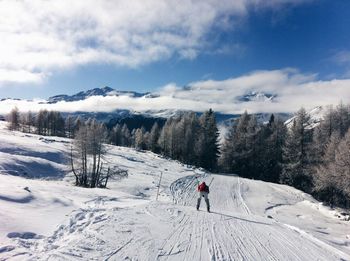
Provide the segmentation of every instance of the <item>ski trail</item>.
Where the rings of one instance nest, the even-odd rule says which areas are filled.
[[[163,251],[170,250],[171,255],[167,255],[165,259],[159,258],[159,260],[203,260],[207,259],[216,261],[233,260],[269,260],[273,261],[282,260],[339,260],[343,253],[324,246],[325,243],[312,240],[307,236],[266,217],[253,215],[244,198],[244,192],[247,188],[244,180],[238,177],[224,177],[216,176],[210,188],[209,198],[211,202],[212,214],[202,211],[196,212],[192,180],[183,178],[180,182],[189,181],[182,189],[192,189],[192,191],[184,191],[178,202],[178,207],[189,217],[186,223],[182,223],[172,233],[177,235],[168,239],[163,246]],[[189,238],[191,242],[183,250],[179,247]]]
[[[348,256],[336,249],[298,229],[265,217],[263,212],[261,216],[253,214],[246,201],[247,197],[246,192],[250,189],[248,181],[237,177],[229,177],[216,175],[210,187],[209,199],[211,203],[212,213],[206,213],[204,201],[199,212],[195,208],[197,195],[196,188],[197,180],[195,175],[177,179],[170,187],[171,195],[175,198],[176,204],[165,202],[150,202],[136,207],[118,208],[114,199],[101,197],[89,202],[86,207],[72,213],[67,223],[59,227],[51,237],[38,240],[36,244],[31,245],[31,260],[144,260],[173,261],[177,260],[190,261],[202,260],[221,261],[241,260],[247,261],[264,260],[273,261],[284,260],[288,261],[321,260],[350,260]],[[209,183],[212,178],[207,176],[202,178]],[[105,241],[105,238],[112,238],[116,240]]]
[[[241,203],[244,209],[247,214],[251,214],[251,212],[249,208],[246,204],[243,198],[242,193],[241,185],[242,185],[241,179],[238,176],[237,180],[238,186],[238,196]]]

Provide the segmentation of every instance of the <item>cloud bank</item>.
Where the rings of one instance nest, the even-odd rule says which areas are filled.
[[[121,66],[135,67],[176,56],[185,59],[193,59],[200,53],[214,44],[207,39],[209,33],[215,29],[235,29],[238,20],[248,15],[250,10],[273,9],[288,5],[298,5],[311,0],[234,0],[123,0],[118,1],[104,0],[76,0],[72,1],[64,0],[0,0],[0,86],[6,83],[39,83],[56,70],[92,63],[106,63]]]
[[[159,89],[159,97],[155,98],[146,98],[148,97],[135,98],[128,96],[93,96],[83,101],[67,102],[59,102],[55,104],[44,104],[39,100],[35,101],[15,100],[5,100],[0,102],[0,113],[4,114],[9,112],[15,105],[22,111],[37,111],[41,109],[57,110],[64,112],[86,111],[95,112],[111,112],[118,109],[128,109],[134,111],[142,112],[152,110],[181,110],[204,111],[210,108],[218,112],[232,114],[239,114],[246,110],[251,113],[264,112],[268,113],[273,112],[294,112],[302,106],[309,109],[322,105],[337,104],[341,101],[344,103],[350,103],[350,79],[337,79],[326,81],[321,81],[317,79],[317,75],[311,74],[304,74],[295,69],[289,68],[270,71],[256,71],[236,78],[232,78],[220,81],[210,80],[201,81],[190,83],[184,88],[173,84],[169,84]],[[237,97],[247,94],[252,92],[267,93],[277,96],[271,101],[264,101],[258,100],[246,102],[239,101]]]

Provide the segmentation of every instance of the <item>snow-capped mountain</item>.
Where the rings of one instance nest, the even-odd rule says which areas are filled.
[[[150,93],[141,93],[130,91],[118,91],[110,87],[106,86],[107,87],[100,88],[96,88],[89,90],[80,92],[70,96],[71,95],[65,95],[65,94],[53,96],[48,99],[48,103],[56,103],[60,101],[65,101],[67,102],[84,100],[90,97],[95,96],[122,96],[137,97],[141,97],[145,96],[149,98],[151,98]]]
[[[244,95],[240,96],[237,97],[237,101],[244,102],[258,101],[265,102],[272,102],[277,96],[278,95],[260,92],[258,92],[252,91]]]
[[[308,115],[310,119],[309,120],[307,126],[308,129],[312,129],[319,125],[322,120],[324,119],[326,112],[326,107],[324,106],[318,106],[309,111],[307,111],[307,115]],[[297,116],[293,116],[285,122],[285,123],[287,127],[291,127],[293,123],[294,119],[296,119]]]
[[[31,110],[35,112],[41,109],[55,110],[60,111],[66,116],[68,115],[79,116],[85,119],[92,117],[109,124],[119,123],[125,119],[133,122],[140,121],[140,125],[147,121],[147,125],[151,124],[150,119],[160,119],[164,120],[170,117],[178,115],[189,110],[185,108],[189,100],[176,96],[176,106],[166,103],[170,102],[174,102],[173,97],[165,96],[161,93],[154,93],[148,92],[144,93],[116,90],[107,86],[102,88],[96,88],[71,95],[64,94],[53,96],[45,100],[28,100],[12,99],[8,98],[0,100],[2,108],[11,108],[19,105],[25,108],[19,110]],[[270,104],[275,103],[278,96],[267,92],[255,91],[251,91],[247,93],[236,97],[233,102],[237,106],[244,108],[246,103],[259,102],[259,107],[264,108],[263,104]],[[309,126],[312,128],[318,125],[325,115],[325,106],[319,106],[309,111],[311,120]],[[240,116],[236,113],[233,114],[216,112],[218,123],[226,127],[232,124],[232,120]],[[276,112],[275,115],[286,121],[286,125],[290,125],[294,118],[292,113],[282,113]],[[263,123],[268,121],[271,113],[266,113],[262,111],[256,113],[258,121]],[[190,93],[193,91],[191,87],[185,86],[182,91]],[[194,111],[200,114],[204,111],[199,109]],[[9,111],[2,114],[3,118]],[[104,97],[108,97],[105,104]],[[196,102],[195,96],[192,102]],[[184,102],[184,106],[180,103]]]
[[[50,97],[47,101],[48,104],[53,104],[61,101],[70,102],[77,101],[81,101],[93,96],[126,96],[134,98],[141,98],[149,99],[162,97],[157,93],[146,92],[148,93],[141,93],[130,91],[122,91],[116,90],[107,86],[102,88],[96,88],[86,91],[82,91],[73,95],[67,95],[63,94]],[[154,108],[156,109],[141,111],[143,112],[136,111],[132,111],[124,109],[119,109],[109,114],[114,116],[121,117],[130,116],[134,114],[141,115],[148,117],[164,118],[168,118],[180,114],[186,110],[172,109],[158,109]],[[239,102],[260,101],[263,102],[272,102],[276,95],[260,92],[252,91],[242,96],[238,96],[236,100]],[[232,118],[236,118],[238,115],[218,113],[217,115],[219,121],[227,120]],[[263,113],[259,113],[258,119],[263,122],[268,118],[270,114]],[[80,115],[90,116],[88,115],[92,113],[84,112],[79,112]],[[183,90],[187,91],[191,91],[190,87],[184,86]],[[100,118],[105,113],[99,113]],[[285,118],[285,115],[282,116]]]

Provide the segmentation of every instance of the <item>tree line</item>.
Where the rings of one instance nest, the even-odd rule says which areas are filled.
[[[149,131],[143,127],[130,130],[126,124],[122,125],[117,124],[110,130],[105,129],[106,136],[104,140],[113,145],[131,147],[142,150],[149,150],[167,157],[214,172],[235,173],[243,177],[290,185],[313,195],[317,198],[334,206],[350,207],[350,106],[341,103],[335,108],[329,106],[323,120],[316,127],[310,126],[310,117],[305,109],[301,108],[287,126],[281,119],[272,115],[267,123],[258,122],[254,114],[243,113],[240,117],[233,122],[223,140],[219,144],[219,134],[214,111],[209,110],[200,115],[190,111],[168,119],[163,126],[159,126],[156,122]],[[21,116],[15,108],[9,115],[10,128],[25,131],[33,131],[39,134],[75,137],[81,127],[90,125],[79,118],[74,119],[68,116],[64,121],[58,112],[41,111],[31,120],[30,113]]]

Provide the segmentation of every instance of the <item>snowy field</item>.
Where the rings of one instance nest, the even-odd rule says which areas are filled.
[[[68,139],[33,135],[7,131],[4,122],[0,124],[0,260],[213,260],[350,260],[350,222],[338,217],[340,211],[331,210],[309,196],[291,187],[240,178],[235,176],[212,175],[164,158],[149,152],[138,152],[132,149],[110,146],[109,151],[108,162],[129,170],[129,177],[121,180],[112,180],[108,189],[88,189],[74,187],[67,163],[70,146]],[[199,179],[211,184],[210,198],[212,213],[206,213],[203,201],[200,211],[195,210],[196,195],[195,188]],[[156,201],[157,188],[161,172],[163,176],[158,201]]]

